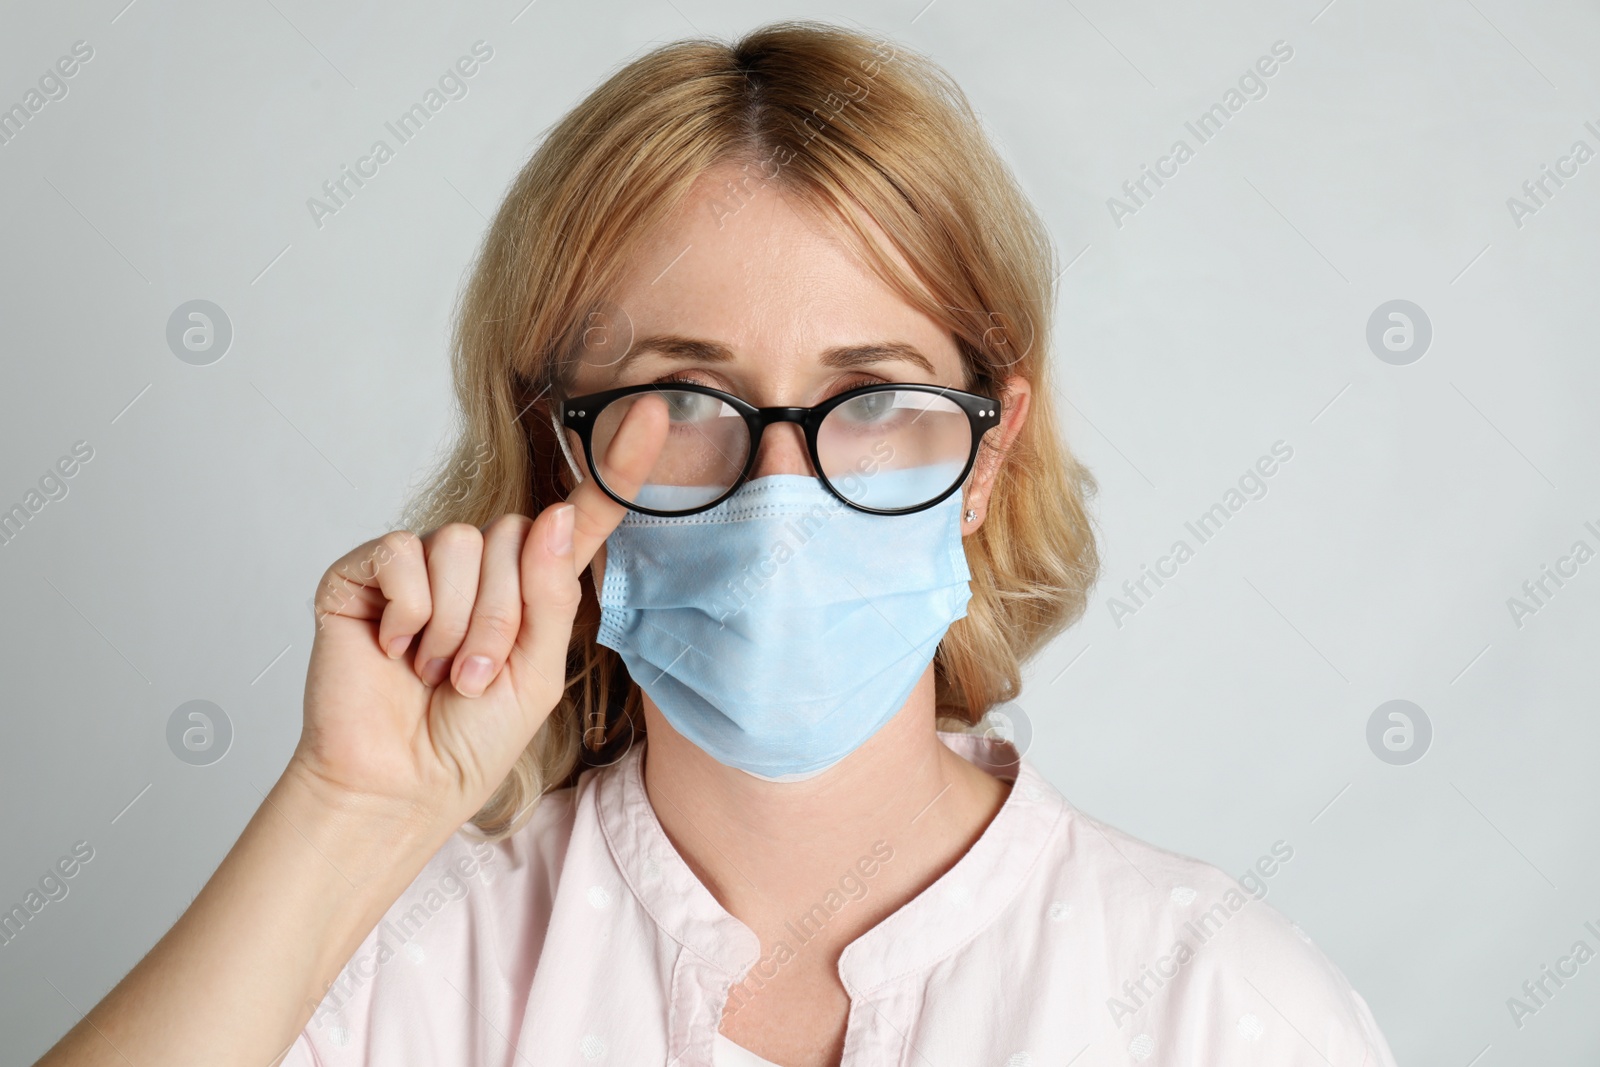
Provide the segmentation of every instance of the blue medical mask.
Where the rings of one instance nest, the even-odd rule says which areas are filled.
[[[676,730],[718,761],[769,781],[794,781],[816,776],[860,747],[902,708],[952,622],[966,615],[971,579],[960,532],[961,491],[922,512],[878,516],[844,506],[811,475],[778,474],[750,480],[719,506],[697,514],[667,518],[630,511],[608,538],[598,642],[620,653],[631,674]],[[871,493],[851,497],[870,504],[877,490],[894,499],[896,479],[928,479],[947,486],[953,474],[944,466],[877,471],[864,481]],[[647,485],[643,502],[655,508],[691,504],[695,489]]]

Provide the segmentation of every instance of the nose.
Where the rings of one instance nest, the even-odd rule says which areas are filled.
[[[779,423],[766,426],[750,478],[757,478],[775,474],[815,474],[806,446],[803,428],[796,423]]]

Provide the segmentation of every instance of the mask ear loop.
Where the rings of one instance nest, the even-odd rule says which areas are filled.
[[[549,411],[549,415],[553,431],[562,453],[574,478],[574,482],[581,485],[584,480],[583,475],[570,449],[565,429],[561,424],[557,411],[557,405],[552,405]]]

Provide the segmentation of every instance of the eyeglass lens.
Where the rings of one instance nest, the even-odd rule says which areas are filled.
[[[838,493],[853,503],[880,509],[911,508],[936,498],[955,484],[971,451],[971,423],[963,408],[946,396],[918,390],[884,390],[863,394],[833,408],[818,427],[817,446],[822,473]],[[669,417],[667,437],[654,468],[628,503],[660,511],[690,510],[722,496],[734,485],[749,456],[751,444],[748,424],[736,410],[719,397],[685,390],[663,390],[624,396],[608,404],[595,418],[591,442],[595,455],[604,458],[633,404],[642,397],[656,395],[666,401]]]

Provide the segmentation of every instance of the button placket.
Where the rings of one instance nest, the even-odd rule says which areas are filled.
[[[907,1067],[919,1061],[913,1052],[909,1036],[916,1028],[918,1006],[921,999],[914,988],[916,981],[914,977],[884,986],[862,995],[852,994],[841,1067]]]
[[[641,750],[636,746],[606,776],[599,800],[603,831],[620,873],[647,914],[677,946],[667,999],[666,1042],[668,1067],[711,1067],[714,1039],[730,987],[760,954],[756,935],[725,910],[695,876],[667,838],[650,806],[643,782]]]
[[[667,1067],[711,1067],[714,1035],[719,1030],[721,1017],[732,982],[731,977],[691,951],[682,949],[674,965],[669,1005]]]

